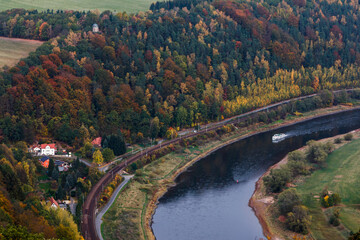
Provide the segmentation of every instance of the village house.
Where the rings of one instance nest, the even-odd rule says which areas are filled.
[[[59,203],[58,205],[57,201],[55,201],[55,200],[52,196],[49,200],[50,204],[51,202],[51,207],[56,209],[57,208],[59,207]]]
[[[49,157],[45,156],[41,158],[40,157],[39,161],[41,165],[45,168],[48,168],[49,167],[49,163],[50,161]]]
[[[92,147],[99,148],[101,147],[101,144],[102,138],[100,137],[96,138],[90,143],[94,146]]]
[[[42,144],[40,145],[41,151],[41,153],[39,154],[44,155],[55,155],[56,147],[54,143],[50,144]]]
[[[65,201],[62,204],[60,200],[56,201],[52,196],[50,199],[49,197],[49,202],[51,203],[51,207],[56,209],[59,208],[66,210],[67,210],[67,205]]]
[[[66,162],[60,160],[56,160],[54,163],[56,167],[57,165],[59,172],[68,171],[71,166],[72,165],[70,165]]]
[[[35,144],[31,146],[30,146],[28,150],[29,152],[34,154],[35,155],[39,155],[41,150],[40,145],[36,144]]]

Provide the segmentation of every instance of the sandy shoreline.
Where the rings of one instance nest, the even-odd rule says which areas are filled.
[[[355,111],[360,109],[360,107],[343,107],[343,109],[331,111],[331,109],[336,107],[329,108],[330,112],[322,113],[317,115],[304,117],[298,119],[290,120],[280,124],[269,127],[263,131],[251,132],[244,135],[240,135],[213,148],[212,148],[186,163],[186,164],[175,171],[170,178],[162,180],[159,184],[159,187],[154,195],[150,200],[146,208],[145,217],[145,228],[146,234],[149,239],[156,239],[152,230],[152,218],[154,214],[157,207],[158,201],[168,190],[171,187],[176,185],[174,182],[175,178],[196,162],[207,156],[213,152],[221,148],[233,143],[255,135],[275,130],[281,128],[291,126],[303,122],[319,118],[326,116],[329,116],[344,112],[348,112]],[[270,229],[265,220],[264,216],[264,212],[260,211],[260,201],[254,201],[253,196],[254,197],[255,193],[259,191],[260,187],[260,179],[268,172],[272,169],[286,163],[287,159],[283,159],[278,163],[274,165],[265,172],[256,183],[256,187],[252,198],[249,201],[249,205],[254,211],[262,227],[265,236],[272,236]],[[262,203],[265,204],[269,203]]]

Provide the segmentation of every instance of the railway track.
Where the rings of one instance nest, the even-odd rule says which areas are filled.
[[[295,101],[316,96],[318,94],[312,94],[310,95],[304,96],[292,99],[269,105],[268,106],[253,110],[249,112],[232,117],[216,123],[208,124],[202,127],[203,129],[196,132],[193,132],[184,136],[164,142],[146,149],[144,151],[140,152],[129,158],[124,162],[120,163],[104,175],[96,185],[92,188],[87,197],[84,203],[82,213],[81,230],[85,239],[88,240],[99,240],[96,230],[95,221],[96,217],[97,201],[104,187],[108,185],[116,174],[118,172],[124,168],[129,164],[131,164],[136,161],[142,157],[152,153],[157,150],[166,146],[180,142],[183,139],[194,137],[194,136],[203,134],[209,131],[215,130],[225,125],[237,123],[247,120],[245,119],[253,114],[271,109],[275,107],[289,103],[292,101]],[[344,91],[350,92],[355,89],[347,89]],[[334,94],[344,90],[333,91]]]

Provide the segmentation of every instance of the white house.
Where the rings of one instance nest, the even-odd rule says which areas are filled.
[[[99,32],[99,27],[95,22],[92,27],[93,30],[91,30],[95,33]]]
[[[41,150],[40,145],[35,144],[31,146],[30,146],[28,150],[29,152],[34,154],[35,155],[39,155],[39,154]]]
[[[55,155],[56,147],[54,143],[52,144],[41,144],[41,153],[39,154],[44,155]]]

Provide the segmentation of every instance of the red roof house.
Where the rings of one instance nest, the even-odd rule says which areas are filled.
[[[42,144],[40,145],[41,151],[41,155],[55,155],[56,147],[55,143],[51,143],[53,144]]]
[[[58,208],[59,206],[59,205],[52,196],[49,200],[51,204],[51,207]]]
[[[96,138],[91,142],[92,145],[97,147],[101,147],[101,144],[102,138],[100,137]]]

